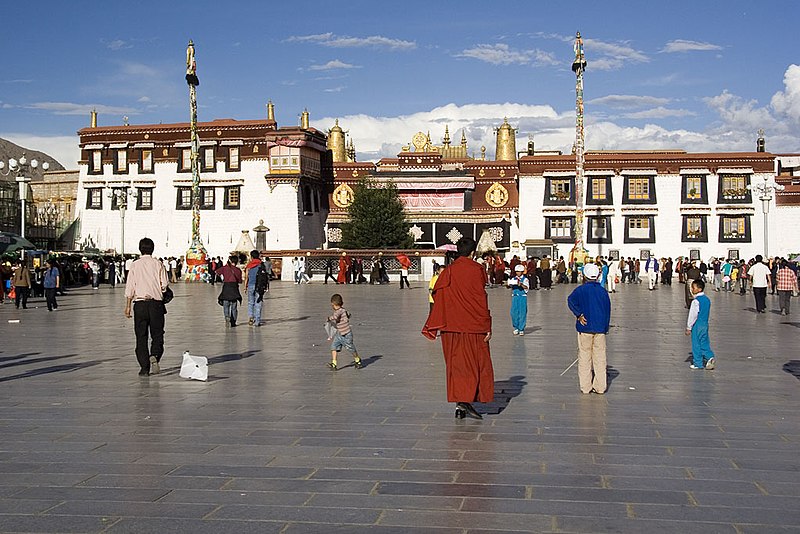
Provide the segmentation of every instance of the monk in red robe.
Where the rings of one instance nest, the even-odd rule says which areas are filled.
[[[455,418],[471,417],[482,419],[471,403],[475,401],[485,403],[492,402],[494,394],[494,377],[489,345],[492,324],[485,287],[486,275],[483,268],[473,260],[476,244],[472,238],[462,237],[457,244],[459,257],[441,272],[433,290],[434,304],[422,331],[423,335],[433,341],[440,332],[446,368],[448,402],[457,402]]]
[[[346,254],[346,252],[342,252],[342,254],[339,259],[338,267],[337,282],[339,284],[345,284],[347,280],[348,268],[348,264]]]

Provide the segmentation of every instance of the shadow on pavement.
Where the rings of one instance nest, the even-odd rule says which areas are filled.
[[[0,362],[11,361],[16,360],[27,357],[28,356],[33,356],[41,354],[41,352],[33,352],[31,353],[24,353],[14,356],[10,356],[0,357]]]
[[[289,322],[294,322],[306,320],[310,318],[310,316],[303,316],[299,317],[286,318],[276,319],[262,319],[262,326],[270,324],[275,324]]]
[[[791,360],[783,365],[783,371],[792,374],[795,378],[800,379],[800,360]]]
[[[499,414],[503,412],[510,403],[513,398],[519,396],[526,385],[525,376],[519,375],[515,375],[506,380],[494,382],[494,402],[484,405],[487,409],[479,411],[490,414]]]
[[[33,377],[41,375],[62,372],[68,372],[91,367],[113,360],[94,360],[96,361],[83,362],[46,367],[32,370],[16,375],[0,378],[0,382],[4,382],[13,380]]]
[[[0,365],[0,369],[4,369],[24,365],[28,365],[38,363],[60,360],[61,359],[77,356],[77,354],[67,354],[69,355],[47,357],[21,360],[11,362]]]
[[[236,361],[245,359],[255,355],[258,351],[251,350],[240,353],[234,353],[221,355],[208,358],[208,364],[210,365],[222,363],[232,361]]]
[[[783,324],[793,326],[799,328],[800,328],[800,322],[784,322],[780,323]]]
[[[611,388],[612,382],[620,375],[619,371],[611,366],[607,365],[607,390]]]

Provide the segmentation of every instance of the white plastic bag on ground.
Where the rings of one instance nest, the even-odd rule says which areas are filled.
[[[190,379],[206,381],[208,377],[208,361],[206,357],[192,355],[187,351],[183,353],[183,359],[180,371],[180,377]]]

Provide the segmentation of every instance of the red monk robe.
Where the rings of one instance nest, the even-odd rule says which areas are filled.
[[[337,279],[337,284],[345,284],[347,280],[348,262],[347,264],[346,256],[342,255],[339,259]]]
[[[446,368],[448,402],[458,402],[471,403],[476,401],[486,403],[493,401],[494,379],[489,344],[485,337],[491,332],[492,323],[485,288],[486,276],[482,266],[467,257],[459,257],[441,272],[434,288],[434,304],[421,334],[434,341],[437,333],[441,333],[442,344]]]

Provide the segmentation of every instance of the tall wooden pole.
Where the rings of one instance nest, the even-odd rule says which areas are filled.
[[[196,67],[194,45],[190,39],[187,49],[186,60],[186,80],[189,87],[190,107],[191,168],[192,176],[192,241],[190,247],[186,253],[186,262],[187,268],[185,277],[186,281],[203,281],[207,275],[207,255],[200,232],[200,201],[199,144],[199,138],[197,132],[197,111],[196,88],[199,83],[196,72]]]
[[[575,215],[575,243],[570,255],[570,259],[580,264],[584,262],[587,252],[584,247],[584,238],[583,234],[584,222],[584,112],[583,85],[583,74],[587,64],[584,56],[583,41],[578,31],[574,45],[575,58],[571,67],[576,76],[576,130],[575,151],[576,161],[575,194],[576,210]]]

